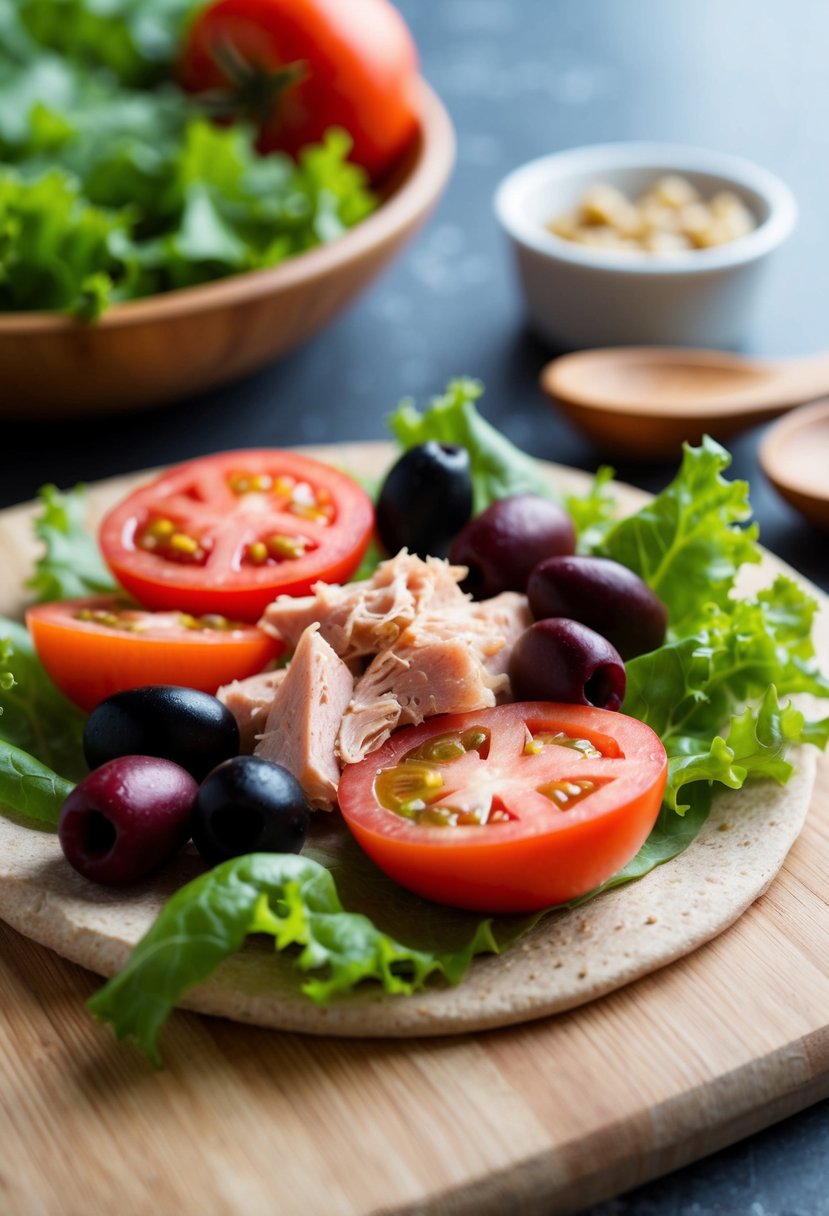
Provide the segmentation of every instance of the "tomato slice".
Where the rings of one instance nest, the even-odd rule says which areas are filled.
[[[372,503],[363,489],[344,473],[311,458],[274,448],[220,453],[179,465],[127,496],[104,517],[98,536],[103,555],[125,590],[147,608],[183,610],[197,615],[216,613],[238,620],[255,621],[277,594],[304,595],[315,581],[344,582],[357,568],[371,536],[374,518]]]
[[[637,852],[655,823],[667,779],[667,757],[661,741],[647,725],[621,714],[589,707],[549,703],[516,703],[461,715],[444,715],[395,733],[379,750],[343,772],[339,789],[341,812],[358,842],[381,869],[401,885],[429,899],[454,906],[485,912],[530,912],[565,902],[591,891],[623,867]]]
[[[214,693],[221,684],[258,673],[281,652],[281,644],[254,625],[233,622],[221,617],[196,618],[181,612],[152,613],[126,606],[118,596],[101,596],[32,606],[26,613],[26,621],[40,660],[53,682],[78,706],[87,711],[115,692],[151,684],[174,684]]]

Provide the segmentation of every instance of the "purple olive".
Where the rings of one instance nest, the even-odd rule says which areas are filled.
[[[624,698],[626,683],[625,667],[620,655],[608,640],[580,622],[562,618],[549,618],[535,623],[521,635],[513,649],[509,664],[509,675],[513,697],[517,700],[550,701],[587,705],[610,710],[618,710]]]
[[[663,644],[667,623],[666,607],[653,591],[630,569],[610,559],[584,556],[559,556],[546,559],[531,572],[526,588],[531,610],[537,620],[552,617],[570,618],[590,627],[608,639],[626,660],[655,649]]]
[[[530,573],[539,562],[551,556],[573,553],[575,545],[575,530],[571,519],[563,509],[548,499],[532,494],[522,494],[496,501],[464,527],[453,543],[450,553],[451,563],[467,566],[469,573],[462,586],[477,599],[489,598],[507,590],[524,591]]]
[[[93,771],[78,784],[64,802],[58,827],[59,840],[68,862],[85,877],[99,883],[115,886],[138,881],[160,867],[180,849],[190,836],[191,812],[199,786],[194,778],[181,767],[168,760],[144,756],[124,756],[110,761]]]

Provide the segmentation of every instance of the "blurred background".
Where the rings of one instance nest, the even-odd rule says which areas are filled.
[[[273,366],[233,386],[184,403],[119,419],[49,425],[4,422],[4,462],[0,490],[3,505],[30,497],[46,478],[64,485],[232,446],[383,438],[383,418],[404,394],[422,401],[459,373],[475,375],[487,385],[482,409],[518,443],[545,458],[589,469],[610,458],[621,477],[652,490],[666,484],[672,466],[636,467],[599,452],[550,408],[537,388],[537,373],[551,353],[527,333],[505,241],[492,216],[491,195],[505,173],[527,159],[566,147],[612,140],[661,139],[705,146],[750,157],[783,177],[797,196],[801,218],[793,237],[774,258],[747,350],[772,356],[807,354],[829,346],[824,287],[828,268],[825,201],[829,184],[829,79],[825,67],[829,9],[819,0],[761,6],[749,0],[700,0],[692,6],[645,0],[401,0],[400,6],[419,44],[424,73],[446,103],[458,131],[458,163],[447,193],[426,229],[388,273],[331,328]],[[756,467],[758,428],[732,443],[735,473],[749,478],[765,541],[818,583],[829,586],[821,536],[775,496]]]

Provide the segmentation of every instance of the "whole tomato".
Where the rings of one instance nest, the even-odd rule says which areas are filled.
[[[376,178],[389,168],[416,133],[418,61],[415,43],[400,13],[386,0],[219,0],[196,15],[188,33],[179,69],[181,83],[188,92],[208,96],[220,112],[253,120],[259,128],[258,149],[262,152],[280,150],[296,156],[305,145],[319,141],[331,126],[343,127],[354,141],[350,158]]]

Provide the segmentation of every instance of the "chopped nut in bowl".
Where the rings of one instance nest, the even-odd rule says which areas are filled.
[[[745,235],[757,227],[754,215],[741,197],[732,190],[723,189],[706,199],[688,179],[672,173],[659,178],[633,201],[616,186],[600,181],[588,188],[575,209],[564,212],[549,221],[546,227],[556,236],[583,245],[622,252],[676,253],[721,245]]]
[[[735,157],[711,151],[662,144],[624,143],[570,150],[536,160],[514,171],[501,183],[495,199],[496,213],[512,244],[531,322],[538,333],[560,348],[637,343],[729,347],[743,340],[768,255],[788,236],[796,220],[796,205],[788,188],[768,171]]]

